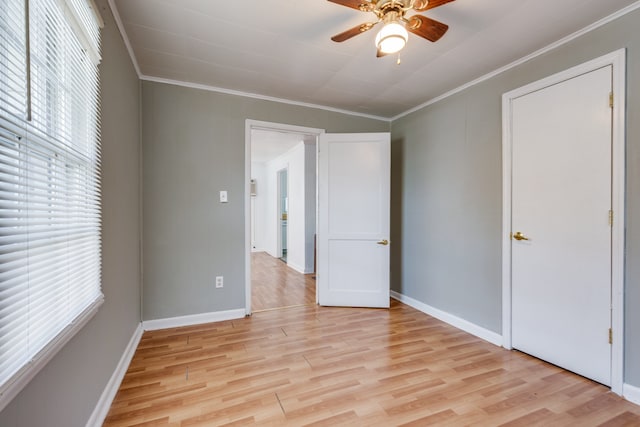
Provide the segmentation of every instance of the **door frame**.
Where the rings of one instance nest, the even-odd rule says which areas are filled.
[[[250,119],[245,119],[245,192],[244,196],[245,210],[245,279],[245,315],[249,316],[252,314],[251,305],[251,203],[251,196],[250,185],[251,177],[251,131],[254,129],[278,132],[284,132],[314,135],[317,142],[321,134],[325,133],[325,129],[320,129],[279,123],[262,121]],[[318,145],[316,142],[316,175],[317,173],[317,155]],[[316,213],[317,211],[317,192],[316,190]],[[316,303],[317,301],[317,285],[316,287]],[[316,231],[317,229],[317,214],[316,216]]]
[[[625,237],[624,233],[625,219],[625,128],[626,104],[625,100],[626,88],[626,51],[624,48],[506,93],[502,97],[502,159],[503,163],[502,224],[502,326],[503,348],[512,349],[512,326],[511,322],[512,308],[511,244],[510,235],[512,223],[511,199],[512,189],[512,135],[511,130],[512,100],[530,93],[606,66],[612,65],[612,85],[614,96],[612,118],[612,205],[614,219],[612,227],[611,318],[613,333],[613,342],[611,348],[611,391],[619,395],[623,394],[624,344],[624,253]]]
[[[282,236],[283,236],[282,229],[282,208],[281,204],[282,194],[282,174],[286,171],[287,179],[287,198],[289,193],[289,179],[288,175],[289,165],[288,162],[285,167],[276,171],[277,192],[277,196],[276,204],[277,208],[276,227],[276,239],[277,249],[276,253],[280,255],[279,258],[282,258],[284,255],[284,245],[288,246],[288,229],[287,232],[287,242],[283,241]]]

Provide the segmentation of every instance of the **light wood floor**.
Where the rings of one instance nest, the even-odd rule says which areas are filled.
[[[108,415],[104,426],[238,426],[242,425],[387,426],[640,426],[640,408],[613,394],[605,387],[523,354],[501,349],[393,300],[389,310],[305,306],[255,313],[251,318],[145,333]]]
[[[265,252],[256,252],[251,254],[252,280],[252,311],[258,311],[307,304],[315,304],[315,280],[313,275],[305,275],[290,268],[282,261],[269,255]]]

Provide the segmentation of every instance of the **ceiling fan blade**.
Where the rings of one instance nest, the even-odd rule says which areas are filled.
[[[376,23],[366,23],[359,25],[330,38],[335,42],[342,42],[347,40],[357,35],[367,31],[371,29]]]
[[[410,17],[406,26],[407,31],[417,35],[433,42],[435,42],[441,38],[448,30],[448,25],[421,15],[415,15]]]
[[[414,10],[419,11],[423,11],[435,8],[451,2],[455,0],[416,0],[415,4],[414,5]]]
[[[328,0],[328,1],[341,5],[365,12],[373,11],[376,5],[366,0]]]
[[[379,49],[377,49],[377,52],[376,57],[378,58],[383,57],[389,54],[383,52]]]

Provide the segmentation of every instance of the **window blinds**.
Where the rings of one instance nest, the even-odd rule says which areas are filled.
[[[102,301],[100,282],[100,236],[101,230],[99,116],[99,22],[92,3],[87,0],[1,0],[0,5],[0,410],[95,311]]]

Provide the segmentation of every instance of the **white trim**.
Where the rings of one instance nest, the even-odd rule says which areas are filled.
[[[299,266],[299,265],[287,262],[287,266],[292,269],[301,274],[305,274],[310,273],[305,271],[304,267]]]
[[[139,66],[135,53],[132,47],[124,25],[114,0],[107,0],[110,7],[115,21],[118,29],[121,35],[137,75],[139,79],[142,79],[142,75]]]
[[[501,237],[502,273],[501,277],[502,289],[502,333],[503,339],[502,346],[507,349],[512,350],[512,337],[511,318],[512,305],[511,280],[511,245],[510,234],[512,227],[511,216],[512,182],[512,145],[506,141],[511,141],[511,121],[510,100],[509,102],[504,94],[502,100],[502,224]]]
[[[179,86],[232,95],[292,105],[299,106],[344,114],[353,116],[357,116],[387,122],[391,122],[390,118],[346,110],[322,105],[302,102],[252,93],[222,88],[198,83],[186,82],[176,80],[145,75],[140,75],[140,79],[142,80]]]
[[[612,347],[611,390],[620,396],[623,387],[624,347],[624,246],[625,160],[625,115],[626,71],[625,48],[613,52],[504,94],[502,98],[503,150],[503,212],[502,235],[502,291],[503,347],[508,349],[512,348],[511,335],[511,243],[509,237],[511,230],[511,187],[512,167],[511,146],[512,142],[511,127],[511,103],[513,99],[540,89],[609,65],[613,66],[613,84],[614,98],[612,143],[613,147],[612,204],[615,215],[614,224],[612,228],[612,325],[614,336]]]
[[[98,311],[99,307],[104,303],[104,297],[101,293],[96,300],[92,303],[69,324],[37,354],[33,358],[31,361],[24,366],[6,382],[0,390],[0,411],[2,411],[11,401],[46,365],[95,315]]]
[[[623,389],[622,396],[627,400],[637,405],[640,405],[640,387],[633,386],[629,384],[623,384]]]
[[[192,315],[179,316],[177,317],[161,319],[146,320],[142,322],[142,326],[145,331],[173,328],[223,321],[243,318],[245,315],[245,309],[234,309],[224,311],[203,313]]]
[[[391,297],[420,311],[459,329],[497,346],[501,346],[502,340],[502,336],[499,334],[451,314],[428,305],[417,300],[392,290],[390,294]]]
[[[283,167],[276,170],[276,196],[277,204],[275,217],[271,219],[272,225],[266,227],[269,228],[274,227],[276,230],[276,258],[282,259],[284,255],[284,246],[289,247],[288,242],[291,233],[287,232],[287,237],[285,242],[283,242],[281,230],[279,231],[281,224],[282,207],[281,203],[282,195],[282,191],[281,187],[282,183],[282,177],[285,173],[287,176],[287,194],[289,194],[290,183],[288,178],[289,174],[289,162],[286,161]],[[290,149],[280,157],[284,156],[297,148],[297,146]],[[285,264],[289,265],[288,260]],[[289,231],[288,226],[286,231]]]
[[[139,323],[128,344],[104,390],[99,399],[94,410],[86,424],[86,427],[98,427],[102,425],[110,409],[110,408],[137,348],[144,331],[141,324]]]
[[[640,8],[640,0],[634,3],[571,34],[536,51],[519,59],[458,87],[395,116],[390,118],[392,122],[435,103],[454,95],[476,85],[492,78],[502,73],[518,66],[537,57],[547,53],[584,35],[621,17],[639,8]]]
[[[611,56],[613,67],[613,88],[614,96],[612,140],[613,145],[612,166],[612,208],[614,212],[614,219],[612,229],[612,328],[614,332],[614,342],[612,346],[612,375],[611,388],[614,393],[623,394],[624,372],[624,328],[625,298],[624,294],[625,242],[626,164],[626,49],[620,49]]]
[[[325,129],[310,128],[300,126],[246,119],[245,124],[245,193],[244,197],[245,203],[245,299],[245,313],[247,316],[251,315],[251,221],[251,193],[250,189],[251,173],[251,129],[267,130],[279,132],[295,133],[309,135],[314,135],[317,139],[319,135],[325,133]]]

